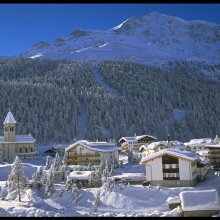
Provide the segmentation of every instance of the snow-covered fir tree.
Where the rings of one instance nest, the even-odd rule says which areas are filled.
[[[39,189],[41,186],[42,185],[41,180],[41,176],[42,176],[40,168],[38,168],[34,174],[33,173],[32,178],[30,182],[31,183],[33,188]]]
[[[47,155],[46,159],[46,163],[45,167],[46,169],[50,169],[51,165],[53,162],[53,160],[51,156],[49,155]]]
[[[83,198],[83,195],[81,190],[77,185],[73,184],[71,191],[72,194],[74,198],[74,205],[77,205],[79,201]]]
[[[46,195],[46,196],[50,197],[53,193],[54,189],[54,181],[53,170],[50,168],[48,172],[46,181],[45,185],[45,189],[44,191]]]
[[[214,140],[214,144],[219,144],[220,139],[219,139],[218,135],[216,135]]]
[[[8,186],[8,192],[11,193],[15,191],[18,193],[19,201],[21,201],[21,192],[24,188],[28,180],[25,176],[24,173],[22,161],[20,160],[18,156],[16,156],[14,161],[11,167],[11,171],[8,178],[7,182]]]
[[[99,208],[101,204],[100,191],[97,191],[95,195],[94,200],[92,204],[93,204],[93,210],[96,211],[98,210],[98,206]]]
[[[53,162],[53,166],[55,171],[59,171],[61,168],[62,164],[62,160],[60,156],[60,154],[57,150],[54,161]]]

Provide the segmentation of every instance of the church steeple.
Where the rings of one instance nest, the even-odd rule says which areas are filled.
[[[8,112],[6,117],[3,123],[4,127],[4,142],[15,142],[16,140],[15,134],[16,122],[13,115],[10,110],[9,108],[9,112]]]

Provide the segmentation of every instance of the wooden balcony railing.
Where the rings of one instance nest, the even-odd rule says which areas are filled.
[[[69,164],[74,164],[72,165],[76,164],[75,165],[77,164],[86,163],[101,163],[101,160],[99,159],[95,159],[97,160],[67,160],[68,165]]]
[[[66,155],[66,158],[79,158],[94,157],[100,157],[100,154],[81,154],[83,155],[77,154],[69,154],[71,155]]]

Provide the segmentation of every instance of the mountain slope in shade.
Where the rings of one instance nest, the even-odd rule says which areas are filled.
[[[125,60],[133,61],[138,63],[161,64],[167,61],[186,60],[201,61],[205,61],[211,64],[219,63],[220,53],[220,25],[203,21],[188,21],[156,12],[152,12],[142,17],[132,17],[113,28],[106,30],[82,30],[78,29],[72,32],[69,36],[65,37],[59,38],[52,42],[39,42],[27,51],[20,55],[24,57],[35,58],[65,58],[77,60],[80,59],[86,59],[97,60],[102,59]]]

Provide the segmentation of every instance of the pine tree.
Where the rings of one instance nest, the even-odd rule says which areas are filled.
[[[219,139],[218,135],[216,135],[214,140],[214,144],[219,144],[220,139]]]
[[[50,169],[47,176],[45,188],[45,194],[49,197],[53,194],[54,186],[54,178],[52,169],[50,167]]]
[[[62,160],[58,151],[57,150],[56,154],[53,164],[54,165],[54,169],[57,171],[59,171],[62,165]]]
[[[94,211],[97,211],[98,207],[100,207],[101,204],[100,193],[98,190],[95,195],[93,203]]]
[[[1,200],[5,200],[5,199],[8,194],[8,192],[7,187],[5,187],[1,189],[1,193],[0,197],[1,195]]]
[[[32,176],[31,182],[33,187],[34,188],[39,189],[41,186],[41,178],[40,171],[38,168],[37,170]]]
[[[71,190],[72,194],[74,197],[74,205],[77,205],[80,200],[81,198],[82,200],[82,196],[83,197],[80,189],[75,185],[73,185]]]
[[[13,165],[12,163],[11,171],[8,178],[7,183],[8,181],[8,191],[10,192],[17,191],[19,197],[19,201],[21,201],[21,196],[20,191],[24,189],[25,185],[28,181],[24,174],[24,172],[22,162],[19,158],[20,157],[16,156]]]
[[[46,169],[50,169],[51,165],[53,162],[51,156],[48,155],[46,158],[46,168],[45,166]]]

